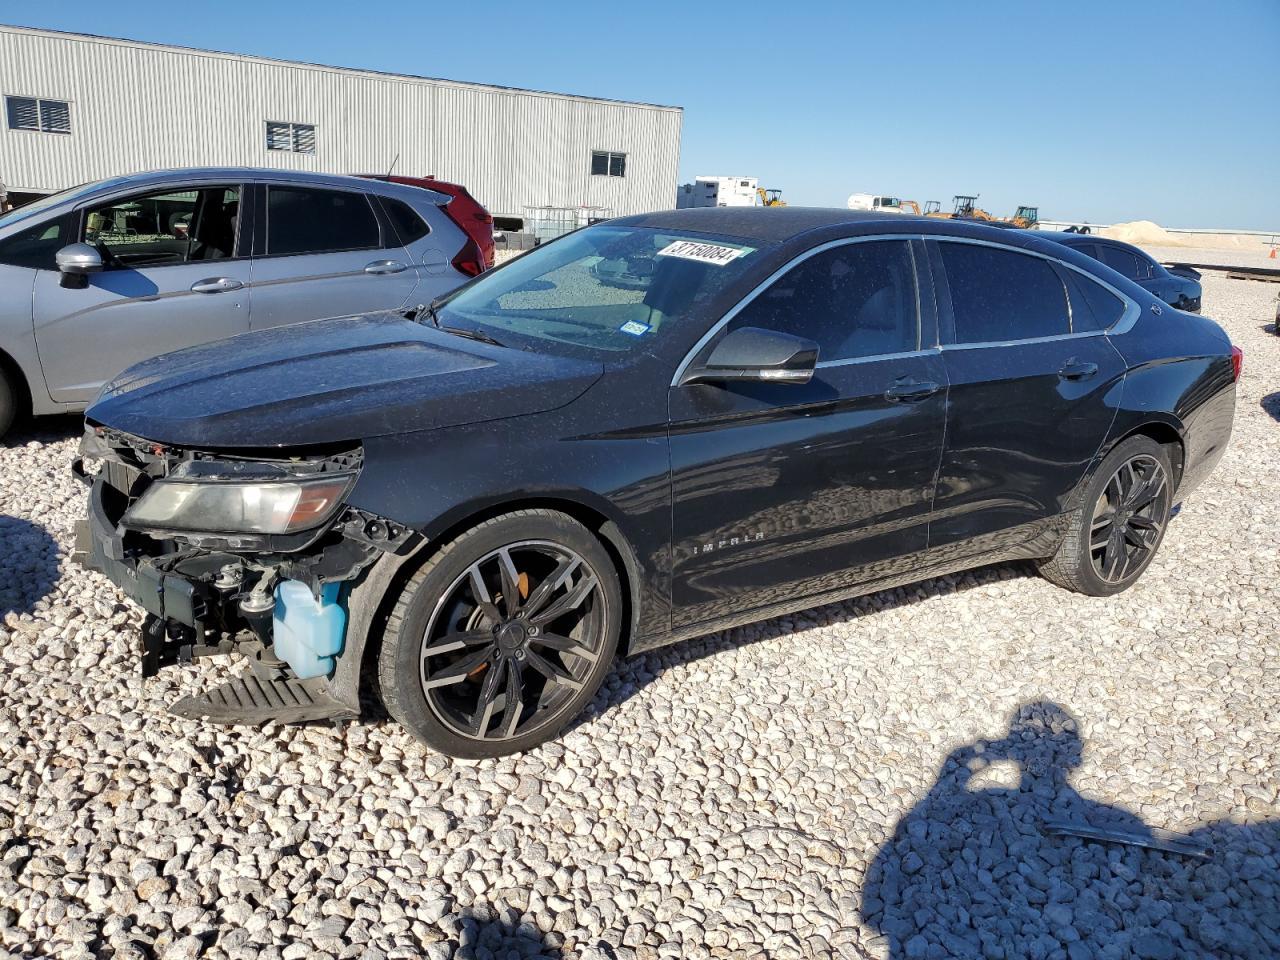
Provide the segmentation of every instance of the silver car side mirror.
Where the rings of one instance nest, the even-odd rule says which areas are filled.
[[[88,276],[93,273],[101,272],[104,268],[102,257],[98,249],[87,243],[72,243],[58,250],[55,257],[57,268],[61,275],[60,282],[61,287],[76,289],[85,288],[88,284]]]
[[[103,259],[98,249],[88,243],[72,243],[60,249],[56,254],[56,262],[59,272],[64,274],[85,275],[102,271],[104,267]]]

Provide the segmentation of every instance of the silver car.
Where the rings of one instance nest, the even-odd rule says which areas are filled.
[[[417,187],[343,176],[243,168],[212,168],[163,171],[122,177],[73,188],[0,216],[0,437],[18,416],[80,411],[92,401],[105,381],[138,361],[184,347],[257,329],[343,315],[398,309],[433,300],[470,278],[458,267],[469,237],[445,212],[450,196]]]

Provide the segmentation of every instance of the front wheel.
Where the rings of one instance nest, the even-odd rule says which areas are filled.
[[[486,521],[447,544],[410,578],[389,618],[379,658],[379,682],[388,711],[426,745],[452,756],[477,759],[527,750],[557,735],[595,694],[609,670],[620,636],[622,608],[619,580],[608,552],[587,528],[564,514],[547,510],[521,510]]]
[[[1122,442],[1103,461],[1086,488],[1080,505],[1072,516],[1065,539],[1054,556],[1040,565],[1040,572],[1051,582],[1068,589],[1093,596],[1110,596],[1131,587],[1150,564],[1163,539],[1172,503],[1172,473],[1167,453],[1161,445],[1145,436],[1134,436]]]

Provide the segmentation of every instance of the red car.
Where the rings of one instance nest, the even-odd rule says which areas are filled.
[[[495,265],[495,247],[493,235],[493,218],[481,204],[473,198],[464,186],[437,179],[433,176],[419,177],[373,174],[358,174],[363,178],[386,181],[429,189],[452,196],[453,200],[443,207],[445,213],[472,239],[454,259],[452,266],[470,276],[474,276]]]

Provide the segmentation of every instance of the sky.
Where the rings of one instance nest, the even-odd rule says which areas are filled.
[[[945,210],[956,193],[979,194],[979,207],[1006,216],[1020,204],[1038,205],[1042,218],[1105,223],[1149,218],[1165,226],[1280,230],[1280,0],[1225,0],[1221,3],[1141,0],[806,2],[605,3],[550,0],[394,4],[225,2],[195,7],[181,3],[0,0],[0,22],[345,66],[683,106],[680,183],[699,175],[755,176],[794,205],[842,206],[853,191],[941,202]]]

